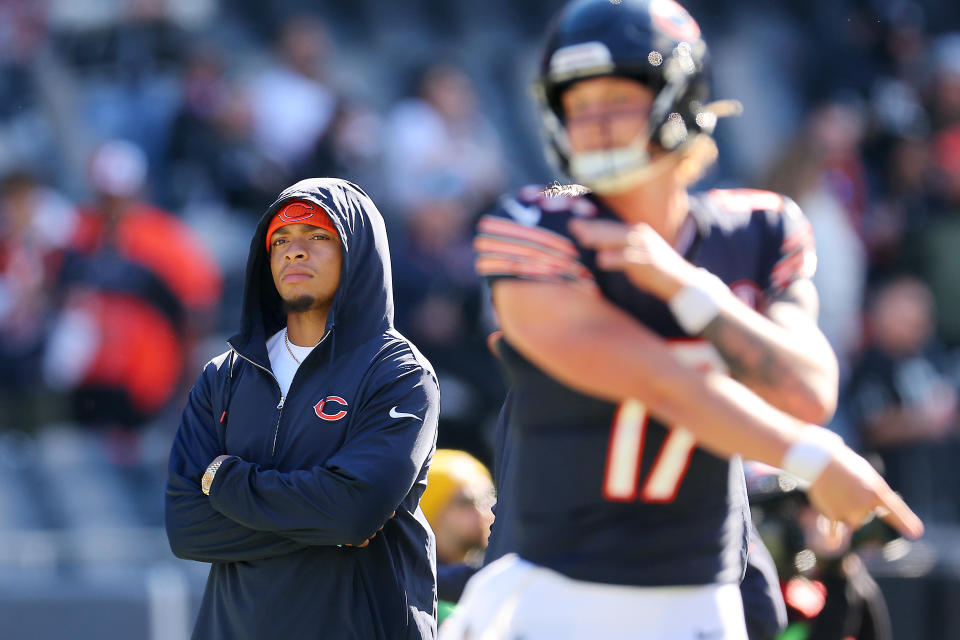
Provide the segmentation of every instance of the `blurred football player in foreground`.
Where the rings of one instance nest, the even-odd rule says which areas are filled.
[[[537,86],[551,154],[578,186],[524,189],[478,223],[477,270],[488,280],[503,337],[497,346],[511,380],[509,463],[496,474],[513,523],[506,555],[470,580],[456,613],[441,630],[442,638],[747,638],[738,583],[743,571],[748,519],[741,456],[779,466],[806,482],[812,505],[833,521],[856,526],[876,512],[909,538],[922,535],[922,523],[872,468],[833,433],[819,426],[833,414],[837,391],[837,360],[816,325],[817,294],[810,280],[816,265],[812,234],[797,205],[776,193],[739,190],[689,194],[687,189],[717,154],[710,134],[725,106],[708,103],[705,46],[697,23],[673,0],[579,0],[568,5],[550,27]]]

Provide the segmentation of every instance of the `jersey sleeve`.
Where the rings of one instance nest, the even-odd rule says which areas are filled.
[[[564,283],[596,289],[595,277],[584,264],[581,251],[566,230],[567,223],[572,215],[576,215],[570,202],[556,201],[546,198],[529,197],[530,190],[516,197],[504,196],[495,208],[478,221],[474,245],[476,256],[476,272],[490,283],[503,279],[514,279]]]
[[[771,240],[765,263],[761,265],[764,289],[769,296],[776,296],[797,280],[812,278],[817,268],[817,260],[814,235],[811,224],[794,201],[786,197],[782,197],[782,205],[779,210],[768,212],[767,218]]]

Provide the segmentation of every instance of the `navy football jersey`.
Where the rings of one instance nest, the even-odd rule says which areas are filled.
[[[502,485],[511,493],[502,497],[510,511],[509,548],[497,548],[498,554],[516,552],[527,560],[580,580],[625,585],[684,585],[739,581],[743,573],[748,510],[740,460],[721,459],[700,448],[689,431],[657,422],[636,399],[615,404],[571,390],[535,366],[502,339],[497,344],[510,384],[509,406],[504,407],[510,461]],[[591,196],[547,197],[539,187],[527,187],[479,220],[475,244],[478,272],[491,283],[508,278],[567,283],[607,298],[668,341],[679,357],[695,367],[723,369],[723,361],[710,343],[688,337],[676,323],[666,304],[634,287],[623,273],[597,269],[594,252],[579,246],[566,227],[573,217],[617,219]],[[746,302],[760,309],[765,298],[787,287],[795,279],[811,277],[816,264],[811,228],[794,202],[774,193],[749,190],[717,190],[691,196],[689,261],[714,273]]]

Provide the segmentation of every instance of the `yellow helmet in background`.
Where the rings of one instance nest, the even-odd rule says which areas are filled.
[[[487,468],[477,459],[465,451],[449,449],[438,449],[433,457],[427,480],[427,488],[420,501],[420,506],[431,525],[435,527],[436,519],[462,488],[482,483],[492,487],[492,477]]]

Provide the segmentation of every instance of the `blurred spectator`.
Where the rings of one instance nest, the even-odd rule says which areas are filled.
[[[478,110],[471,81],[460,69],[442,64],[425,68],[418,83],[418,96],[399,103],[388,115],[385,136],[385,175],[396,212],[393,249],[398,257],[394,264],[398,326],[415,340],[437,369],[444,397],[441,416],[441,445],[465,448],[484,456],[487,451],[485,423],[491,424],[504,392],[497,375],[477,376],[477,372],[494,370],[480,323],[480,283],[472,266],[471,223],[504,186],[504,160],[498,137],[491,125]]]
[[[960,270],[960,252],[956,251],[960,243],[960,123],[935,134],[931,142],[931,166],[929,170],[931,180],[930,197],[931,201],[929,218],[911,239],[911,263],[929,285],[937,302],[936,321],[939,336],[952,346],[960,345],[960,280],[956,277]]]
[[[64,307],[57,321],[44,361],[45,378],[55,387],[70,391],[75,419],[84,424],[136,426],[156,415],[167,403],[178,388],[185,364],[192,361],[190,348],[197,322],[218,305],[221,284],[219,270],[190,229],[172,215],[141,200],[148,168],[143,152],[129,142],[113,141],[101,145],[92,156],[89,169],[91,184],[98,197],[92,207],[82,211],[71,244],[72,253],[63,270],[62,283],[66,291]]]
[[[61,146],[56,139],[58,124],[53,118],[44,81],[48,77],[50,57],[47,53],[49,40],[48,23],[44,3],[12,2],[0,2],[0,173],[29,169],[46,178],[58,177],[69,163]]]
[[[930,199],[929,144],[925,136],[909,131],[884,138],[879,144],[881,149],[877,168],[882,186],[882,192],[872,208],[869,221],[872,255],[871,278],[889,277],[904,269],[910,258],[909,246],[929,221],[930,211]]]
[[[933,140],[933,158],[937,191],[942,201],[943,205],[949,209],[945,214],[950,215],[960,212],[960,123],[959,123],[938,133]]]
[[[481,306],[483,296],[472,263],[474,255],[470,240],[470,221],[463,204],[455,200],[438,200],[424,205],[408,215],[406,228],[392,235],[391,248],[394,254],[394,287],[396,302],[396,326],[414,341],[431,361],[439,377],[444,401],[441,407],[439,446],[467,449],[482,457],[489,455],[489,431],[504,395],[501,378],[495,372],[494,360],[486,345]]]
[[[261,152],[287,169],[293,170],[306,159],[330,124],[338,99],[325,83],[325,67],[329,64],[332,52],[332,45],[325,26],[314,16],[303,14],[291,17],[280,28],[276,43],[278,59],[255,77],[248,88],[248,98],[252,107],[254,138]]]
[[[160,159],[179,98],[176,75],[182,62],[187,33],[160,0],[139,0],[126,3],[103,3],[101,20],[83,20],[98,13],[86,4],[88,10],[66,15],[55,10],[51,17],[57,30],[56,47],[62,58],[70,64],[78,82],[67,90],[71,102],[78,98],[86,132],[92,132],[94,139],[124,138],[136,142],[153,161]]]
[[[5,176],[0,184],[0,364],[0,396],[7,422],[2,426],[20,428],[36,426],[37,413],[46,413],[45,419],[55,417],[44,411],[38,396],[44,395],[41,387],[40,362],[56,300],[55,282],[64,254],[77,222],[76,210],[63,196],[38,182],[29,173],[15,172]]]
[[[470,563],[479,566],[488,540],[493,519],[492,507],[494,500],[494,490],[491,475],[484,465],[471,455],[463,451],[439,448],[434,456],[428,476],[428,486],[421,499],[421,507],[437,538],[437,559],[439,564]]]
[[[290,180],[288,170],[264,153],[254,139],[254,119],[250,96],[233,85],[226,75],[222,52],[210,46],[203,46],[196,49],[190,57],[182,79],[182,103],[174,122],[168,148],[168,189],[174,203],[184,207],[197,204],[215,204],[246,213],[255,219],[265,202],[269,202]]]
[[[314,151],[306,166],[307,174],[318,176],[339,176],[364,185],[367,191],[375,193],[382,190],[384,182],[381,165],[383,149],[382,137],[383,123],[378,113],[361,102],[345,99],[340,101],[327,129],[317,143]]]
[[[862,106],[851,98],[824,103],[813,110],[809,117],[808,132],[811,138],[811,144],[820,156],[822,172],[821,178],[835,199],[841,204],[855,229],[862,234],[864,227],[864,220],[868,207],[868,192],[867,177],[860,146],[863,141],[865,124]]]
[[[416,97],[401,102],[389,113],[386,133],[385,168],[390,193],[401,213],[410,214],[439,200],[457,201],[468,215],[489,204],[505,186],[504,157],[497,134],[489,121],[478,111],[475,92],[471,81],[463,71],[453,66],[438,64],[426,68],[419,79]]]
[[[438,588],[441,621],[450,611],[461,595],[466,582],[481,565],[493,522],[494,487],[490,473],[482,463],[464,451],[449,449],[437,449],[428,474],[427,487],[419,503],[436,536]]]
[[[825,105],[811,115],[806,127],[795,139],[775,166],[768,183],[769,188],[793,198],[809,219],[814,231],[819,265],[814,278],[820,297],[819,325],[838,355],[842,376],[849,374],[850,358],[860,343],[861,309],[867,266],[867,254],[859,230],[866,204],[864,172],[858,153],[862,123],[859,113],[850,107],[839,103]]]
[[[957,521],[958,499],[955,478],[956,460],[960,459],[958,444],[958,402],[956,386],[951,378],[953,363],[949,353],[935,339],[933,331],[933,299],[929,290],[922,282],[910,277],[899,277],[881,286],[873,295],[868,312],[869,343],[855,370],[848,392],[853,399],[864,447],[881,456],[887,481],[924,517],[940,521]]]
[[[960,123],[960,31],[940,36],[933,44],[932,54],[933,80],[931,87],[932,94],[930,98],[932,115],[935,128],[943,128]]]

